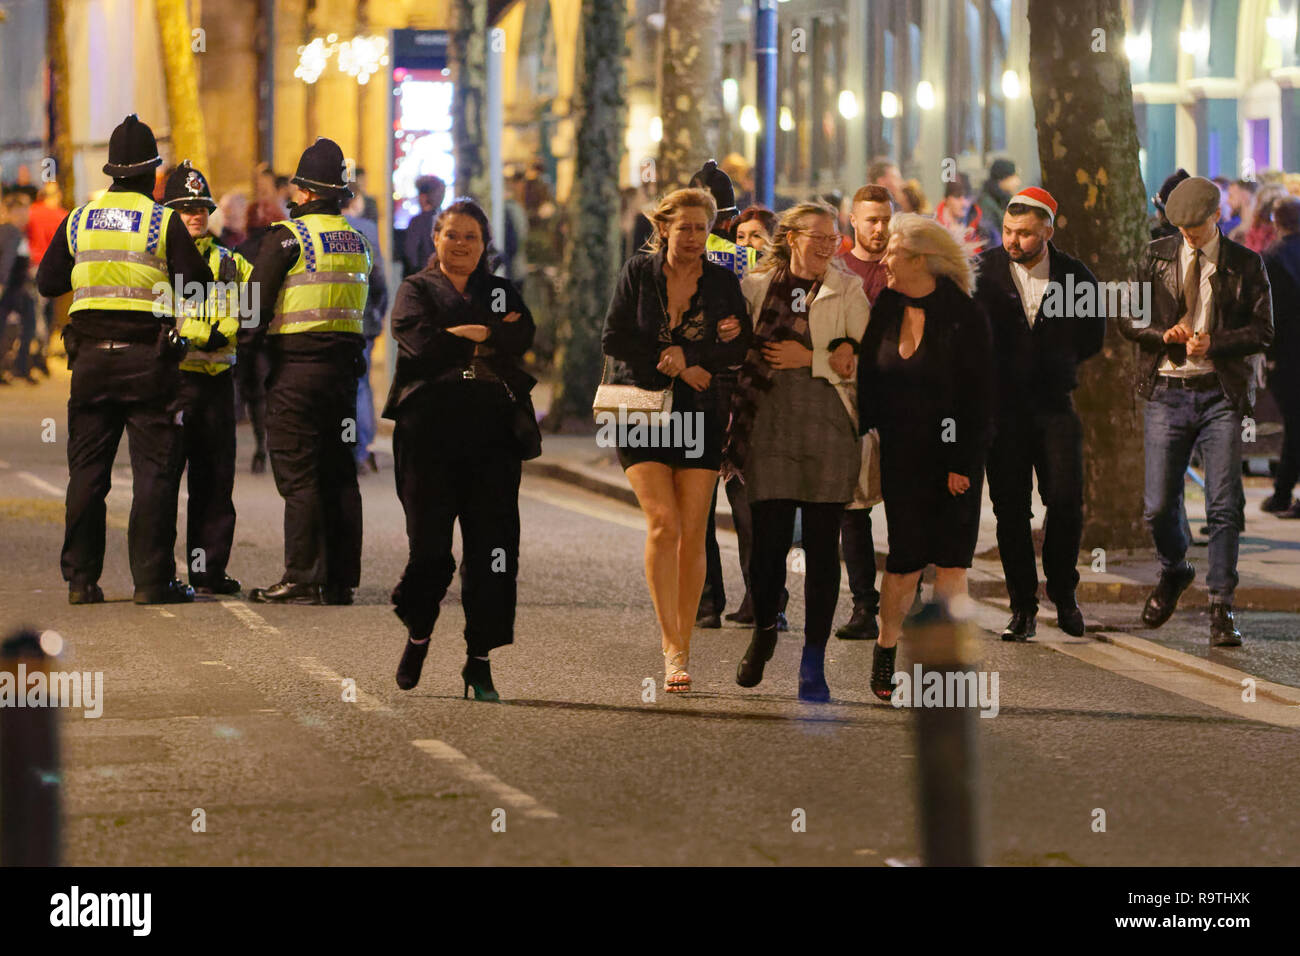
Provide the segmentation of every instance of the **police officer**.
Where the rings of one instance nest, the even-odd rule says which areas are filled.
[[[362,533],[362,507],[355,464],[357,379],[364,369],[363,316],[373,258],[366,241],[342,216],[339,202],[353,197],[344,179],[344,159],[339,145],[322,137],[304,152],[291,182],[299,187],[300,199],[288,220],[277,222],[260,243],[251,279],[261,296],[261,321],[240,328],[238,372],[254,369],[252,351],[265,347],[272,362],[266,393],[268,446],[275,483],[285,502],[285,569],[281,582],[249,593],[254,602],[293,604],[352,604],[352,590],[359,582]]]
[[[127,431],[134,485],[127,540],[136,604],[188,602],[194,591],[175,578],[174,552],[178,488],[183,465],[177,363],[187,347],[175,328],[172,287],[211,281],[211,273],[179,217],[151,199],[155,169],[161,162],[153,132],[132,113],[112,132],[105,172],[114,180],[101,197],[73,210],[60,225],[39,267],[36,284],[47,299],[73,292],[69,327],[63,332],[72,371],[68,426],[69,481],[66,502],[66,528],[61,563],[72,605],[104,601],[98,582],[103,566],[106,508],[112,466],[124,427]]]
[[[236,339],[241,317],[239,287],[249,281],[253,265],[241,255],[221,245],[208,231],[208,216],[216,207],[205,177],[186,160],[171,173],[166,184],[163,205],[176,211],[219,284],[212,289],[202,307],[188,308],[180,330],[192,349],[180,363],[180,403],[183,411],[184,455],[188,471],[187,535],[186,554],[190,583],[198,594],[231,594],[239,592],[241,583],[225,574],[232,546],[236,514],[232,499],[236,456],[233,369],[236,359]]]

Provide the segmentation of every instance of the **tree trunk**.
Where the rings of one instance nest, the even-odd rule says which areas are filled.
[[[661,59],[661,116],[663,133],[659,146],[657,174],[661,194],[687,185],[692,175],[710,158],[714,158],[718,145],[717,131],[722,119],[721,88],[721,0],[664,0],[664,26]]]
[[[559,356],[562,372],[561,386],[551,408],[549,426],[557,428],[572,418],[591,423],[591,403],[601,375],[602,355],[600,335],[606,310],[622,264],[618,213],[620,206],[619,174],[626,118],[624,93],[625,15],[623,4],[600,0],[583,0],[578,75],[582,78],[575,110],[576,124],[575,173],[570,199],[570,235],[564,268],[566,287],[562,300]]]
[[[453,24],[449,35],[448,60],[454,85],[452,116],[455,162],[454,195],[472,197],[486,210],[490,200],[484,151],[487,142],[484,111],[487,76],[487,0],[453,0]]]
[[[1134,281],[1149,238],[1129,69],[1121,46],[1125,31],[1122,0],[1079,0],[1065,5],[1052,0],[1029,0],[1030,45],[1029,66],[1043,184],[1059,203],[1053,243],[1083,261],[1101,281]],[[1114,321],[1108,323],[1103,352],[1082,364],[1076,399],[1083,425],[1085,487],[1083,548],[1125,550],[1150,547],[1142,516],[1144,466],[1142,413],[1134,389],[1137,368],[1135,346],[1122,338]]]
[[[211,173],[207,155],[203,111],[199,101],[197,72],[194,60],[194,38],[185,0],[154,0],[161,51],[164,67],[171,140],[174,160],[178,164],[187,158],[207,176]]]
[[[76,190],[74,156],[71,134],[70,79],[66,37],[67,0],[50,0],[47,12],[47,56],[49,63],[50,102],[49,147],[55,163],[54,173],[64,193],[65,203],[70,207],[76,204]]]

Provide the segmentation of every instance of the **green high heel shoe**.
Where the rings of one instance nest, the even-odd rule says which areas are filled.
[[[475,700],[496,702],[501,699],[493,684],[489,661],[468,657],[461,673],[464,684],[464,698],[468,698],[470,688],[473,688]]]

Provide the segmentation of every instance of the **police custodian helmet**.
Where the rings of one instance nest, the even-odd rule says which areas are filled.
[[[130,114],[114,130],[110,137],[108,161],[103,168],[104,173],[114,178],[128,178],[146,173],[162,164],[154,134],[148,125],[140,121],[136,114]]]
[[[172,208],[190,206],[203,206],[210,212],[216,209],[216,203],[212,198],[207,180],[200,171],[192,166],[190,160],[186,159],[172,171],[167,180],[162,204]]]

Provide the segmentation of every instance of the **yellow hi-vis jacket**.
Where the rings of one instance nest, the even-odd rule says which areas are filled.
[[[361,335],[372,259],[368,245],[360,233],[353,229],[342,215],[316,213],[275,223],[290,229],[299,240],[300,256],[287,274],[280,291],[268,333],[345,332]]]
[[[217,375],[232,368],[236,360],[236,339],[241,320],[239,287],[249,281],[253,266],[245,257],[219,244],[210,233],[195,240],[196,248],[205,256],[216,283],[211,288],[201,311],[196,305],[187,308],[179,333],[190,341],[191,350],[180,363],[180,368],[185,371]],[[228,340],[221,348],[210,351],[203,350],[214,327]]]
[[[153,289],[158,282],[170,287],[171,280],[167,273],[165,238],[173,211],[138,193],[109,191],[70,213],[67,234],[69,250],[75,259],[72,273],[73,301],[68,313],[91,309],[150,312],[160,317],[173,316],[169,295],[158,296]]]
[[[744,278],[747,273],[753,269],[757,261],[757,251],[752,248],[739,247],[734,243],[710,232],[706,239],[706,256],[709,261],[729,269],[736,275],[738,280]]]

